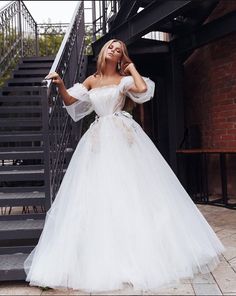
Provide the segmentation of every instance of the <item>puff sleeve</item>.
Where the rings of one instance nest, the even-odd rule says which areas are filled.
[[[142,93],[137,93],[129,91],[129,90],[134,83],[134,80],[132,76],[126,76],[122,79],[120,87],[122,92],[135,102],[140,104],[145,102],[148,101],[153,98],[155,89],[155,84],[150,78],[144,77],[142,76],[147,86],[147,88],[146,92]]]
[[[76,99],[77,99],[77,101],[70,105],[65,105],[63,101],[63,106],[74,121],[78,121],[93,111],[93,107],[91,102],[90,100],[89,93],[86,87],[81,83],[75,83],[71,88],[67,89],[67,92]]]

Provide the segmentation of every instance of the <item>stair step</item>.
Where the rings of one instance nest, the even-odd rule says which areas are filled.
[[[13,206],[30,206],[35,205],[33,206],[40,205],[45,205],[45,193],[39,192],[32,192],[12,193],[1,193],[0,191],[0,207]]]
[[[14,246],[0,247],[0,255],[5,255],[10,254],[8,255],[12,254],[13,255],[17,253],[20,254],[18,253],[24,254],[28,254],[32,251],[35,246],[33,245],[27,245],[23,246],[21,245],[19,246]]]
[[[37,131],[36,128],[28,129],[24,128],[24,129],[19,127],[19,129],[14,128],[16,129],[13,132],[11,128],[10,131],[6,129],[7,130],[1,130],[1,126],[0,128],[0,140],[2,136],[6,136],[10,134],[10,133],[14,134],[18,134],[20,135],[24,134],[25,135],[29,134],[29,135],[33,133],[36,134],[42,135],[42,131],[41,128],[37,128]]]
[[[14,171],[31,170],[40,170],[44,169],[44,165],[42,163],[41,165],[39,164],[31,165],[27,164],[27,160],[25,161],[21,160],[23,161],[18,165],[0,165],[0,175],[2,171],[12,171],[10,172],[14,173]],[[0,191],[1,193],[1,189],[0,187]]]
[[[52,64],[51,62],[43,62],[37,63],[32,62],[28,63],[23,63],[18,66],[18,70],[29,69],[46,69],[48,72],[51,68]]]
[[[44,181],[44,170],[28,170],[30,171],[24,170],[20,171],[6,172],[1,172],[0,177],[1,175],[1,180],[2,182],[21,181],[25,181],[23,182],[30,181]]]
[[[4,215],[0,215],[0,222],[3,221],[17,221],[40,220],[45,220],[46,216],[46,213],[42,213],[30,214],[26,213],[28,214],[18,214]]]
[[[37,119],[33,117],[28,117],[30,118],[5,118],[7,119],[0,118],[0,127],[6,127],[4,126],[11,127],[15,127],[13,126],[22,127],[29,126],[33,127],[38,126],[42,126],[42,119],[38,118]]]
[[[42,141],[43,139],[43,135],[41,134],[30,133],[28,134],[15,134],[11,133],[11,134],[4,135],[0,135],[0,143],[7,142],[17,142],[34,141]]]
[[[23,220],[16,220],[0,221],[0,241],[11,239],[19,239],[38,238],[39,236],[42,231],[45,220],[37,219],[25,219]]]
[[[26,69],[28,68],[25,69],[17,70],[13,72],[14,78],[25,77],[43,77],[43,78],[48,74],[48,70],[46,69]]]
[[[15,254],[8,254],[0,255],[0,277],[1,281],[24,280],[26,279],[26,275],[24,269],[24,262],[29,254],[25,254],[17,253]]]
[[[5,95],[9,96],[9,95],[13,96],[13,95],[17,97],[22,96],[31,96],[31,95],[35,96],[40,96],[42,93],[42,87],[38,86],[27,86],[21,87],[17,86],[11,87],[13,86],[5,86],[1,88],[0,96],[1,95]]]
[[[41,95],[36,96],[26,95],[21,96],[19,95],[7,95],[1,96],[0,94],[0,103],[4,103],[5,104],[2,106],[8,106],[5,103],[9,103],[13,104],[13,103],[27,104],[27,105],[30,104],[32,105],[37,103],[41,105],[42,97]]]
[[[7,81],[7,85],[10,86],[38,86],[42,86],[42,77],[30,77],[28,78],[16,78],[10,79]]]
[[[13,181],[43,181],[44,179],[44,169],[40,170],[30,170],[12,171],[1,171],[0,174],[0,178],[2,182]]]
[[[42,144],[35,146],[34,147],[34,142],[29,143],[32,145],[22,145],[23,144],[21,143],[17,143],[17,146],[13,147],[12,146],[4,147],[5,146],[1,147],[0,145],[0,152],[7,152],[5,151],[9,152],[13,151],[14,152],[20,152],[25,151],[29,152],[43,150],[43,148],[44,148]],[[21,144],[21,146],[19,145],[20,144]]]
[[[55,58],[55,56],[46,56],[44,57],[26,57],[22,58],[22,63],[35,63],[48,62],[53,63]]]
[[[44,181],[44,169],[24,169],[20,170],[4,170],[6,171],[1,170],[0,172],[0,176],[1,182],[20,181]],[[67,168],[63,167],[62,173],[65,174],[66,170],[66,169]]]
[[[21,113],[28,113],[32,114],[37,113],[42,113],[42,106],[1,106],[0,110],[0,114]]]
[[[4,160],[19,159],[41,159],[45,156],[44,155],[43,151],[13,151],[9,152],[9,151],[7,152],[0,152],[0,160]]]
[[[16,186],[12,187],[4,186],[5,187],[0,187],[0,191],[3,193],[15,193],[28,192],[32,192],[36,191],[45,193],[43,192],[45,192],[45,187],[43,186],[22,186],[24,187]]]

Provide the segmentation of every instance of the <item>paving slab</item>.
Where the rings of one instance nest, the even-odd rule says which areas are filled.
[[[194,283],[193,286],[193,290],[194,288],[195,295],[222,295],[222,293],[217,284],[215,283]]]
[[[181,284],[174,286],[175,287],[159,289],[154,291],[145,291],[144,290],[143,295],[195,295],[194,292],[194,290],[192,284]]]
[[[232,267],[230,265],[228,266],[220,266],[215,270],[212,273],[219,287],[223,294],[226,293],[235,293],[236,295],[236,274]]]
[[[25,283],[1,283],[0,286],[0,295],[39,295],[41,296],[42,292],[42,291],[40,288],[36,287],[30,287]]]

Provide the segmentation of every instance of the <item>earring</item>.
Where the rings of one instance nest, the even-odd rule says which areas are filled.
[[[121,69],[121,64],[122,63],[118,62],[117,67],[118,71],[122,70]]]

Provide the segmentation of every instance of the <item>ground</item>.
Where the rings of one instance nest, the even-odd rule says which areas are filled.
[[[226,252],[221,257],[221,262],[213,272],[207,275],[198,275],[192,281],[186,280],[183,283],[171,289],[163,289],[156,292],[142,291],[137,292],[128,286],[124,291],[111,294],[100,293],[102,295],[236,295],[236,210],[228,209],[221,207],[206,205],[196,205],[200,210],[219,237],[226,248]],[[23,282],[8,282],[4,283],[0,283],[0,295],[38,295],[42,296],[47,295],[85,295],[85,293],[81,291],[71,291],[73,290],[66,291],[49,289],[44,291],[36,287],[29,287],[27,283]],[[98,295],[98,293],[91,293],[91,295]]]

